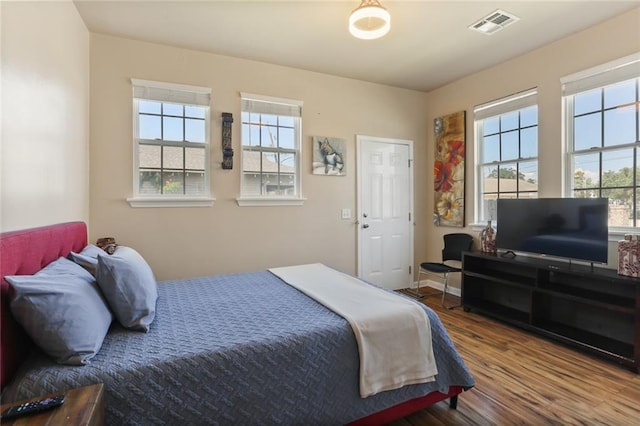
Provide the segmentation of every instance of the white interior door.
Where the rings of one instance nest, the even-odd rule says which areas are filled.
[[[412,281],[411,265],[413,261],[413,176],[411,165],[413,146],[411,141],[371,137],[358,135],[357,140],[358,232],[358,269],[359,277],[389,289],[408,288]]]

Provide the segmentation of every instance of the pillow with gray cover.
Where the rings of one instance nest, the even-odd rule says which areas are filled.
[[[98,256],[106,254],[106,252],[97,246],[92,244],[88,244],[80,253],[70,252],[68,258],[78,264],[90,272],[94,277],[96,274],[97,267],[98,261]]]
[[[88,364],[90,359],[97,354],[108,331],[113,318],[93,276],[83,268],[70,260],[60,257],[34,275],[5,276],[6,280],[10,283],[14,290],[10,306],[14,316],[34,342],[38,346],[58,363],[72,365],[81,365]]]
[[[118,246],[112,255],[104,254],[98,256],[98,263],[96,275],[97,282],[116,318],[122,326],[129,329],[147,332],[155,317],[157,296],[157,284],[153,273],[150,267],[141,255],[134,249],[124,246]]]

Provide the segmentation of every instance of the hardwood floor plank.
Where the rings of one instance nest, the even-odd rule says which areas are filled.
[[[640,425],[640,375],[614,363],[577,350],[549,339],[472,312],[466,312],[461,308],[450,310],[443,309],[436,295],[421,300],[439,315],[452,340],[476,381],[474,388],[460,395],[457,410],[451,410],[444,401],[391,424],[395,426],[446,425],[573,425]],[[455,303],[454,298],[448,298],[448,303]]]

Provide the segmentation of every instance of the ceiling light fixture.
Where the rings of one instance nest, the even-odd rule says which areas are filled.
[[[389,32],[390,26],[390,14],[381,4],[379,0],[362,0],[360,5],[351,14],[349,20],[349,31],[355,37],[368,40],[380,38]]]

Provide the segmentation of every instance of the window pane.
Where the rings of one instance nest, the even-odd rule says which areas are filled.
[[[161,181],[160,172],[140,169],[139,178],[139,193],[145,195],[161,194]]]
[[[609,86],[604,89],[604,108],[609,108],[617,106],[630,104],[635,102],[636,98],[635,93],[635,80],[634,79]]]
[[[573,197],[576,198],[597,198],[601,197],[599,189],[577,189],[573,191]]]
[[[261,126],[261,146],[266,147],[277,147],[277,128],[269,126]]]
[[[261,172],[261,153],[254,151],[243,150],[242,157],[242,169],[244,172],[259,173]]]
[[[610,187],[633,186],[634,172],[633,163],[634,157],[633,149],[625,149],[609,152],[602,152],[602,167],[603,171],[602,178],[602,187]]]
[[[613,146],[623,144],[636,142],[636,107],[634,104],[633,106],[621,107],[611,110],[605,111],[604,116],[605,123],[604,124],[604,136],[605,146]]]
[[[184,141],[183,132],[183,119],[165,116],[163,119],[163,126],[164,140],[179,141]]]
[[[260,114],[258,113],[249,113],[249,123],[255,124],[259,124],[260,122]]]
[[[484,221],[491,220],[495,220],[497,217],[497,206],[496,201],[498,197],[498,193],[485,193],[482,197],[482,208],[481,206],[482,215],[481,219]]]
[[[160,116],[152,116],[140,114],[139,117],[139,137],[142,139],[149,139],[153,140],[157,139],[161,139],[161,120]]]
[[[295,167],[296,155],[292,153],[280,153],[279,157],[280,161],[280,173],[286,173],[291,174],[295,173]]]
[[[185,161],[186,169],[195,170],[205,170],[205,148],[185,148]]]
[[[205,121],[200,119],[185,119],[185,140],[192,142],[205,142]]]
[[[245,172],[243,175],[243,181],[242,194],[250,196],[256,196],[261,195],[261,175],[258,173],[249,173]]]
[[[139,156],[139,168],[161,168],[161,146],[139,144],[138,148],[139,148],[138,154]]]
[[[598,153],[593,154],[577,155],[573,157],[573,187],[578,189],[583,188],[597,188],[599,185],[599,178],[600,166],[599,162],[600,156]]]
[[[483,192],[490,193],[494,193],[498,192],[498,171],[496,166],[488,166],[482,168],[483,183]]]
[[[183,194],[183,182],[184,172],[163,172],[163,194]]]
[[[526,127],[530,126],[537,125],[537,106],[531,106],[520,111],[520,127]]]
[[[483,138],[483,154],[482,163],[488,163],[500,160],[500,156],[499,135],[492,136],[487,136]]]
[[[498,168],[499,184],[499,189],[500,193],[505,192],[516,192],[518,188],[517,186],[518,182],[518,174],[517,170],[514,166],[508,165],[510,166],[501,166]]]
[[[139,100],[139,112],[141,113],[160,114],[161,112],[161,103],[159,102],[150,101],[146,100]]]
[[[278,122],[280,126],[285,127],[289,127],[293,128],[294,126],[294,117],[288,116],[279,116],[279,120]]]
[[[279,130],[279,148],[295,149],[295,136],[293,128],[282,128],[282,126]]]
[[[531,128],[522,129],[520,134],[521,142],[521,157],[526,158],[533,157],[537,157],[538,153],[537,149],[538,143],[538,127],[529,127]]]
[[[278,160],[278,154],[273,152],[262,153],[262,173],[278,173],[279,169]]]
[[[277,126],[277,121],[278,117],[275,115],[266,114],[262,114],[261,117],[261,123],[264,125]]]
[[[498,133],[500,130],[499,126],[499,122],[500,116],[495,116],[497,117],[492,117],[484,120],[483,123],[483,135],[489,135]]]
[[[502,151],[501,160],[511,160],[519,158],[519,141],[517,129],[516,131],[512,131],[502,134]]]
[[[205,176],[203,172],[198,172],[188,171],[185,176],[185,194],[190,195],[195,195],[203,193],[205,190],[205,183],[204,178]]]
[[[163,114],[168,115],[179,116],[183,116],[183,105],[179,104],[163,103]]]
[[[517,129],[519,124],[518,120],[519,116],[518,111],[505,114],[500,117],[501,121],[501,130],[502,132],[510,130]]]
[[[260,146],[260,126],[256,125],[242,124],[242,144],[245,146]]]
[[[601,110],[602,105],[601,94],[601,88],[593,90],[575,95],[574,100],[574,115],[581,115],[587,113],[596,111]]]
[[[195,118],[200,118],[205,119],[206,109],[205,107],[195,106],[185,105],[185,116]]]
[[[633,226],[633,197],[635,190],[631,188],[624,189],[602,189],[602,197],[606,197],[609,198],[609,224],[612,226]]]
[[[183,148],[178,147],[174,147],[165,146],[163,149],[163,167],[166,169],[183,169],[184,165]]]
[[[582,150],[594,147],[602,147],[601,138],[601,116],[599,113],[595,113],[580,117],[576,117],[574,123],[574,136],[575,150]]]
[[[520,163],[518,168],[519,172],[518,176],[519,178],[518,186],[518,190],[521,191],[537,192],[538,188],[538,161],[525,161]]]
[[[279,191],[280,195],[285,195],[289,196],[291,195],[295,195],[295,180],[294,175],[288,174],[281,174],[279,182]]]

